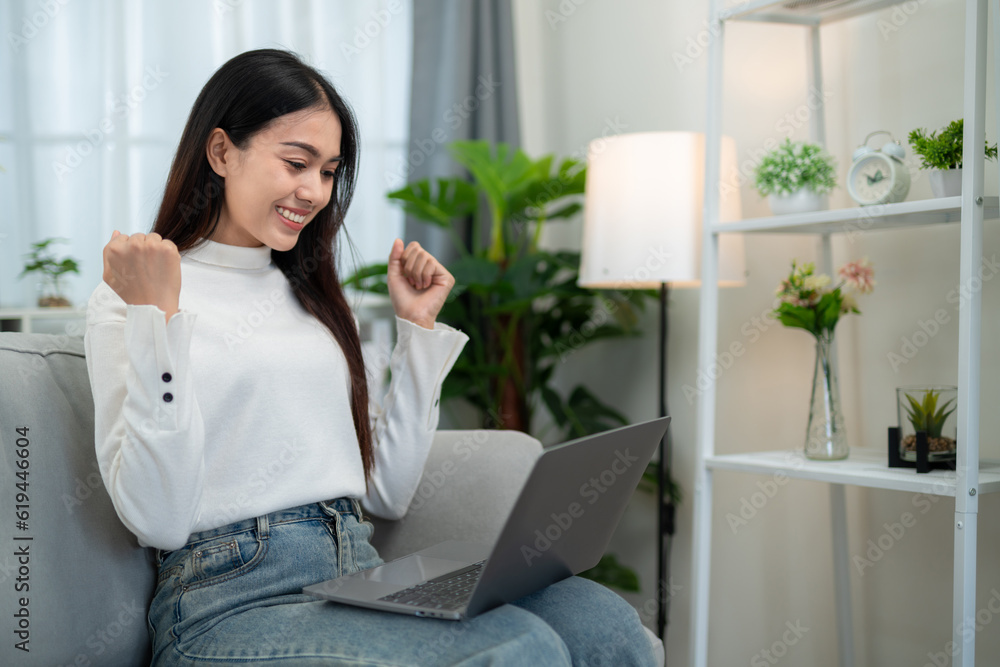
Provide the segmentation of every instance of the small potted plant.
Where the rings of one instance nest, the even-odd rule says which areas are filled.
[[[916,461],[916,432],[921,431],[926,432],[929,448],[928,460],[933,461],[954,459],[956,453],[957,433],[956,421],[952,416],[957,407],[957,386],[919,386],[897,388],[897,401],[900,432],[900,457],[905,460]]]
[[[957,119],[939,132],[927,132],[922,128],[915,129],[908,135],[908,140],[914,151],[922,160],[922,168],[931,169],[929,180],[934,197],[961,196],[964,119]],[[996,160],[998,151],[996,143],[991,148],[987,142],[985,152],[987,159]]]
[[[61,277],[68,273],[79,273],[78,263],[69,256],[58,260],[52,253],[51,244],[66,241],[59,238],[51,238],[32,244],[32,252],[25,256],[27,261],[19,278],[31,273],[38,273],[42,274],[41,290],[39,294],[38,307],[71,307],[71,302],[63,295]]]
[[[767,196],[773,215],[779,215],[828,209],[827,195],[836,185],[834,160],[820,145],[801,142],[793,142],[787,138],[780,146],[766,155],[755,170],[755,186],[761,196]]]

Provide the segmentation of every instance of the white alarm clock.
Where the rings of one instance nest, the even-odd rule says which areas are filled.
[[[892,203],[903,201],[908,193],[910,185],[910,175],[903,162],[905,151],[898,141],[893,140],[891,133],[884,131],[877,131],[869,134],[862,145],[853,152],[852,163],[847,176],[847,187],[849,195],[861,206]],[[867,146],[868,141],[877,134],[888,134],[891,140],[880,149],[873,149]]]

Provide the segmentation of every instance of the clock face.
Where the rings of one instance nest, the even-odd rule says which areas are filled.
[[[857,163],[851,171],[849,184],[852,196],[861,204],[875,203],[887,197],[894,186],[894,171],[890,159],[878,154],[874,154],[863,158]]]

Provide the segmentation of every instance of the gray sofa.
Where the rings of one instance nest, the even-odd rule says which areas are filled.
[[[93,440],[93,404],[81,337],[0,332],[0,580],[0,664],[21,667],[62,665],[135,667],[149,663],[146,611],[154,586],[155,570],[150,554],[118,520],[100,477]],[[375,545],[387,560],[448,538],[490,543],[499,532],[503,520],[542,445],[522,433],[503,431],[442,431],[438,433],[419,488],[408,515],[398,522],[376,522]],[[649,633],[662,665],[663,645]]]

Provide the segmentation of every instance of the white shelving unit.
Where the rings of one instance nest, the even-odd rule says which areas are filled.
[[[830,484],[839,659],[841,667],[854,665],[846,526],[845,485],[935,494],[955,498],[953,606],[952,636],[958,651],[951,664],[973,667],[975,663],[975,633],[961,631],[975,621],[975,596],[978,499],[981,494],[1000,492],[1000,462],[979,460],[981,294],[975,290],[959,309],[959,393],[957,470],[918,475],[911,469],[888,469],[885,450],[852,449],[849,459],[837,462],[809,462],[800,451],[715,455],[715,385],[704,390],[698,405],[698,448],[695,474],[691,662],[697,667],[707,667],[713,471],[726,470],[763,474],[782,473],[790,477],[813,480]],[[803,233],[820,236],[825,270],[832,268],[831,234],[960,222],[960,281],[970,285],[982,259],[983,219],[1000,217],[997,197],[983,198],[984,162],[987,0],[966,0],[963,115],[965,122],[962,196],[947,198],[719,223],[718,191],[706,187],[699,334],[699,368],[710,368],[718,345],[718,234],[730,232]],[[710,20],[715,38],[709,46],[708,117],[706,143],[706,184],[720,181],[723,42],[728,24],[738,21],[785,23],[808,31],[810,85],[822,91],[820,52],[821,25],[899,4],[900,0],[754,0],[724,10],[721,0],[710,0]],[[822,105],[810,119],[810,139],[825,145],[825,120]],[[1000,0],[990,0],[994,33],[1000,35]]]
[[[37,332],[39,322],[58,322],[66,326],[72,324],[71,331],[79,330],[81,336],[85,326],[86,306],[77,307],[48,308],[10,308],[0,309],[0,331],[13,331],[27,333]]]

